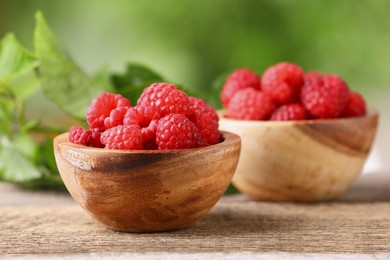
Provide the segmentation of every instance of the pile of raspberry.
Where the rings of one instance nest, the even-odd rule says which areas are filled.
[[[153,150],[157,149],[162,150],[193,148],[215,144],[221,141],[221,134],[218,129],[219,118],[214,108],[199,98],[189,96],[174,85],[162,82],[153,84],[145,89],[139,98],[136,106],[132,106],[129,100],[119,94],[103,93],[94,99],[87,110],[86,117],[89,130],[78,126],[72,126],[69,133],[69,141],[73,143],[87,146],[111,149],[134,150]]]
[[[346,82],[342,80],[339,76],[332,74],[325,74],[313,71],[305,74],[300,66],[289,62],[283,62],[267,68],[261,77],[253,71],[243,68],[238,69],[228,76],[223,87],[221,94],[221,101],[226,110],[225,116],[232,119],[249,120],[276,120],[280,121],[295,120],[320,119],[330,119],[362,116],[366,114],[366,103],[363,97],[359,93],[351,91]]]

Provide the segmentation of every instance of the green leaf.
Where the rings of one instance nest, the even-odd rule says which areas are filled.
[[[39,146],[38,148],[38,146],[32,139],[28,134],[23,134],[21,133],[14,137],[14,146],[15,144],[17,148],[23,155],[32,160],[37,156]]]
[[[13,92],[16,97],[24,100],[25,99],[29,97],[37,91],[40,87],[40,81],[36,74],[32,72],[28,73],[26,73],[22,75],[20,75],[14,78],[9,84],[8,88]]]
[[[230,184],[224,194],[225,195],[231,195],[235,194],[240,193],[236,187],[235,187],[233,183],[230,183]]]
[[[164,81],[162,77],[158,74],[145,66],[138,64],[131,63],[127,64],[125,72],[121,74],[117,73],[112,75],[111,78],[112,83],[116,89],[116,92],[122,95],[130,100],[132,104],[136,104],[137,100],[141,94],[144,88],[154,83]]]
[[[102,92],[111,90],[109,86],[100,83],[88,77],[72,60],[66,52],[59,41],[54,35],[45,20],[41,12],[37,12],[35,16],[36,20],[36,27],[34,33],[34,42],[36,55],[40,63],[39,73],[40,73],[42,86],[45,96],[52,101],[69,114],[80,118],[84,118],[87,109],[92,99]]]
[[[0,141],[2,145],[0,149],[0,176],[3,180],[11,182],[22,182],[40,178],[41,174],[38,170],[28,159],[18,148],[18,147],[12,144],[9,140],[4,137],[2,137]]]
[[[8,98],[7,93],[2,93],[0,90],[0,138],[2,134],[5,135],[10,136],[12,132],[13,122],[15,120],[14,111],[14,104],[13,100],[9,97]]]
[[[116,88],[116,92],[122,95],[130,100],[132,104],[136,104],[139,97],[142,93],[144,89],[154,83],[167,81],[164,78],[154,71],[147,67],[143,65],[134,63],[128,63],[125,72],[121,73],[115,73],[111,75],[111,79],[112,85]],[[180,84],[173,83],[176,87],[191,96],[197,97],[201,96],[195,90],[185,87]],[[101,72],[100,78],[104,76],[104,72]]]
[[[39,145],[38,162],[41,165],[47,168],[49,173],[49,175],[59,175],[55,159],[54,153],[54,149],[52,140],[48,138],[44,139]]]
[[[191,88],[189,88],[181,84],[173,83],[178,89],[184,92],[190,96],[200,98],[205,100],[205,99],[202,94],[195,90]]]
[[[54,149],[53,144],[51,138],[46,138],[41,142],[39,144],[39,151],[37,155],[36,165],[39,165],[39,169],[42,174],[42,176],[38,179],[17,183],[19,187],[27,189],[35,189],[66,190],[62,180],[59,174],[55,160],[54,153]]]
[[[38,62],[35,57],[20,44],[11,32],[4,37],[0,43],[0,81],[4,81],[9,79],[15,76],[15,75],[22,74],[37,67],[38,66]]]
[[[108,67],[104,66],[105,67],[101,67],[93,76],[93,79],[103,84],[110,85],[112,84],[111,79],[111,77],[110,72]]]

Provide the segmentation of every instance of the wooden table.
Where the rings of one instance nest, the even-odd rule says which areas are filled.
[[[173,232],[142,234],[122,233],[109,230],[93,220],[65,193],[29,192],[19,190],[8,184],[0,183],[0,258],[14,256],[18,259],[30,259],[31,255],[53,259],[65,257],[88,259],[104,258],[111,259],[155,259],[168,258],[173,259],[224,258],[228,259],[266,257],[270,259],[284,257],[300,259],[304,257],[321,257],[384,258],[390,257],[390,174],[363,174],[349,191],[337,200],[317,204],[253,202],[242,195],[224,196],[207,216],[191,228]]]

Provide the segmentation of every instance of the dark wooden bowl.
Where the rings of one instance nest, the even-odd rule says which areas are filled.
[[[348,189],[361,172],[370,150],[376,133],[378,122],[378,115],[377,111],[371,111],[365,116],[361,117],[321,120],[289,121],[253,121],[235,120],[224,117],[224,111],[220,111],[220,129],[238,134],[242,141],[242,150],[238,166],[232,181],[241,192],[256,201],[320,201],[335,198]]]
[[[200,148],[164,151],[158,150],[145,150],[127,151],[93,148],[74,144],[69,142],[67,133],[57,136],[54,140],[55,157],[60,174],[68,190],[77,203],[88,213],[97,220],[113,230],[133,232],[149,232],[174,230],[183,228],[193,225],[212,208],[224,193],[231,181],[238,162],[241,142],[239,136],[228,132],[222,132],[224,139],[221,143],[210,146]]]

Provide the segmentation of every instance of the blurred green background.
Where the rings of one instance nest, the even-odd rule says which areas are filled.
[[[0,0],[0,36],[12,30],[21,42],[32,49],[33,15],[36,10],[42,10],[53,30],[65,45],[73,58],[88,72],[94,72],[103,66],[108,66],[111,70],[121,71],[127,61],[139,62],[149,66],[170,80],[207,92],[215,78],[222,73],[230,71],[238,67],[248,67],[260,73],[267,67],[281,61],[292,61],[302,66],[306,71],[317,70],[339,74],[347,81],[352,89],[360,91],[367,97],[390,88],[390,20],[388,16],[390,9],[390,1],[386,0],[201,0],[194,1],[182,0],[149,1],[139,0],[82,0],[55,1],[47,0],[24,1],[20,0]]]

